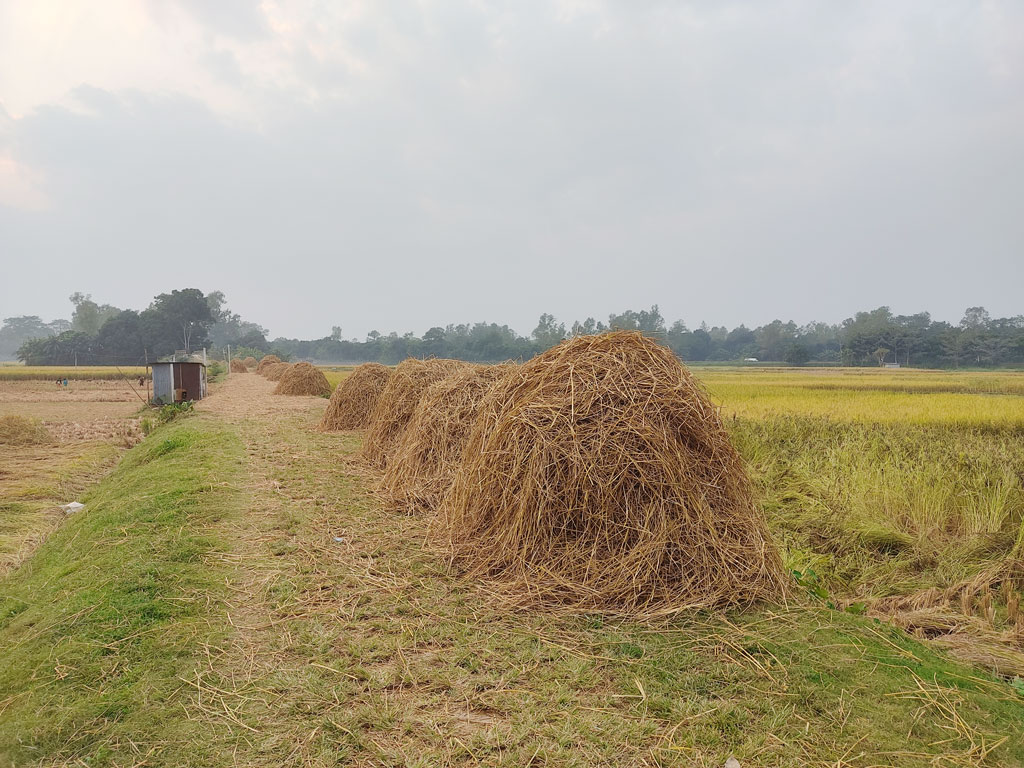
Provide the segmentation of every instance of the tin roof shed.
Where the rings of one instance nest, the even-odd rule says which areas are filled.
[[[193,358],[180,360],[172,358],[152,364],[153,404],[167,404],[199,400],[207,395],[206,363]]]

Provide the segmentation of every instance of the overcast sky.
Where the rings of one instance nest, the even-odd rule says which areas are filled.
[[[967,306],[981,304],[998,316],[1024,313],[1024,2],[1003,2],[659,2],[655,0],[449,0],[333,2],[274,0],[104,0],[100,3],[0,0],[0,315],[69,316],[68,294],[82,290],[100,302],[141,309],[154,294],[177,287],[225,290],[230,307],[279,336],[318,337],[340,324],[345,337],[468,321],[497,321],[529,333],[542,311],[567,321],[658,303],[668,320],[754,326],[775,318],[834,321],[879,305],[956,321]]]

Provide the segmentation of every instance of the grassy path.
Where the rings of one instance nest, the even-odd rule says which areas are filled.
[[[355,459],[359,436],[319,434],[311,429],[326,401],[272,396],[263,378],[234,375],[194,416],[156,432],[88,497],[89,512],[65,525],[29,562],[0,583],[0,765],[296,765],[719,766],[732,754],[745,766],[790,765],[1010,765],[1024,763],[1024,699],[1008,685],[939,656],[911,638],[870,620],[800,606],[725,616],[699,615],[656,626],[583,616],[505,610],[473,585],[446,573],[443,561],[426,548],[426,519],[388,515],[375,502]]]

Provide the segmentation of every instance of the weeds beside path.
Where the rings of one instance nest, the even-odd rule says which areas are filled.
[[[133,452],[90,502],[94,524],[64,529],[0,588],[0,648],[14,647],[16,668],[0,671],[0,755],[13,764],[163,765],[554,766],[719,766],[732,754],[745,766],[1006,765],[1024,762],[1024,701],[1010,686],[947,660],[894,628],[857,617],[804,607],[688,617],[655,626],[600,617],[505,609],[470,582],[446,574],[444,562],[425,547],[425,519],[386,514],[368,492],[369,479],[354,458],[359,436],[314,432],[325,399],[271,396],[273,384],[253,375],[234,375],[188,419],[159,431]],[[83,574],[69,580],[61,556],[76,557]],[[64,644],[92,662],[69,666]],[[144,511],[158,503],[166,519]]]

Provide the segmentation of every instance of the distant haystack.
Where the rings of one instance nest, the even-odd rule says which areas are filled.
[[[367,424],[370,416],[392,373],[392,368],[376,363],[366,363],[356,367],[351,374],[340,383],[334,391],[319,427],[323,431],[337,431],[364,428]]]
[[[381,469],[385,467],[415,408],[427,387],[467,364],[460,361],[441,359],[420,360],[409,358],[396,367],[380,396],[367,425],[367,432],[363,447],[363,456],[373,465]]]
[[[256,370],[257,373],[262,375],[265,373],[266,369],[273,365],[278,364],[282,362],[278,356],[271,354],[265,356],[258,362]]]
[[[326,396],[331,393],[330,384],[321,370],[307,362],[300,362],[289,367],[283,372],[273,394],[286,395]]]
[[[288,363],[275,363],[265,367],[263,374],[266,379],[274,382],[278,382],[284,374],[292,365]]]
[[[230,361],[230,373],[248,373],[248,369],[242,361],[236,358]]]
[[[463,450],[483,399],[493,384],[504,376],[517,375],[520,365],[508,363],[497,365],[474,365],[459,369],[428,387],[419,402],[388,465],[380,488],[393,506],[410,510],[434,508],[450,486],[461,461]]]
[[[561,603],[587,610],[659,614],[686,608],[751,602],[784,596],[788,580],[760,510],[755,505],[745,469],[710,398],[670,350],[637,333],[617,332],[568,340],[524,364],[517,373],[497,380],[481,405],[453,483],[439,509],[439,529],[456,564],[514,597]]]
[[[250,370],[258,365],[258,361],[253,357],[249,356],[242,359],[242,363]]]

